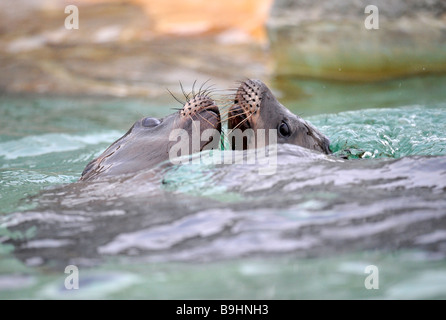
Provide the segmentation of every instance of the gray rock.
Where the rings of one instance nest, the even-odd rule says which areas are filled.
[[[274,4],[268,26],[271,49],[275,62],[275,76],[294,76],[317,77],[345,80],[374,80],[418,74],[442,72],[446,71],[446,2],[438,0],[421,1],[411,0],[407,1],[399,0],[388,1],[382,0],[372,1],[379,8],[379,30],[369,30],[365,28],[364,21],[369,14],[364,13],[365,8],[371,2],[360,0],[334,1],[327,0],[315,2],[307,0],[277,0]]]

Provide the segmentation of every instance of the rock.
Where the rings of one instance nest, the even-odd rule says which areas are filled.
[[[13,7],[0,1],[0,92],[15,93],[37,93],[63,95],[167,96],[166,87],[179,92],[178,80],[182,80],[187,90],[195,80],[202,83],[210,78],[217,87],[225,88],[233,85],[234,81],[244,77],[265,78],[267,65],[261,42],[266,42],[266,35],[262,30],[271,0],[249,0],[224,2],[225,7],[220,3],[188,0],[176,4],[171,11],[164,2],[173,3],[169,0],[150,1],[134,0],[125,1],[105,0],[50,0],[38,3],[33,0],[18,0]],[[75,3],[79,8],[79,30],[65,30],[64,22],[67,15],[64,11],[65,5]],[[187,19],[201,16],[209,28],[201,30],[190,28]],[[238,14],[229,13],[238,10]]]
[[[369,30],[365,28],[364,21],[369,14],[363,13],[370,1],[358,0],[335,1],[331,0],[316,1],[304,0],[276,0],[268,24],[270,44],[275,63],[274,73],[279,76],[295,76],[314,77],[341,80],[374,80],[418,74],[446,72],[446,2],[439,0],[420,1],[414,0],[396,0],[392,1],[376,0],[372,3],[379,9],[379,30]]]

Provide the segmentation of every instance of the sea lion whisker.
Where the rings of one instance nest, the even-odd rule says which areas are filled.
[[[182,105],[184,106],[185,102],[180,101],[167,87],[166,89],[174,99]]]
[[[236,87],[240,87],[246,83],[249,79],[247,78],[244,80],[239,80],[233,81],[236,83],[234,84],[238,86]]]
[[[209,87],[213,87],[212,90],[215,91],[226,92],[229,90],[225,89],[213,88],[217,85],[213,84],[213,85]]]
[[[250,81],[249,77],[244,80],[239,80],[235,81],[235,86],[236,84],[237,88],[236,90],[241,89],[248,85],[248,84]]]
[[[219,109],[226,111],[230,111],[229,110],[232,106],[233,105],[227,104],[223,104],[223,102],[217,101],[219,106]]]
[[[215,87],[215,84],[211,84],[204,90],[207,91],[211,88]]]
[[[227,94],[228,89],[223,89],[215,88],[215,84],[213,84],[211,85],[204,90],[207,92],[211,92],[213,93],[218,92],[222,92]]]
[[[236,118],[242,115],[246,115],[246,113],[243,109],[241,113],[234,114],[230,116],[228,116],[232,110],[229,111],[229,112],[221,114],[221,118],[223,119],[223,117],[225,121],[232,120],[230,119]],[[240,110],[239,108],[238,110]],[[229,117],[226,117],[227,116]]]
[[[207,94],[203,97],[206,99],[214,100],[214,95],[209,93],[205,93]]]
[[[208,120],[201,115],[202,114],[197,114],[200,118],[207,122],[211,125],[211,127],[215,129],[214,123],[213,125],[209,120]]]
[[[228,114],[230,111],[230,106],[222,106],[221,104],[217,104],[219,105],[220,114]]]
[[[209,109],[218,108],[215,104],[216,103],[211,103],[213,104],[207,105],[201,108],[201,110],[205,110]]]
[[[230,112],[237,111],[242,111],[246,110],[241,106],[235,105],[229,105],[224,107],[220,106],[220,110],[221,108],[223,112],[220,113],[224,113],[229,114]]]
[[[195,85],[197,81],[196,79],[193,83],[192,88],[192,95],[194,99],[196,96],[194,89],[195,89]]]
[[[239,106],[231,106],[231,108],[227,110],[222,110],[225,112],[227,113],[225,114],[228,114],[235,111],[243,111],[244,113],[245,109],[243,107]]]
[[[181,81],[179,81],[180,87],[184,96],[185,96],[187,102],[189,102],[190,98],[189,100],[189,94],[186,94],[186,93],[182,84]]]
[[[223,119],[226,121],[230,120],[234,118],[236,118],[240,116],[240,114],[235,114],[237,115],[233,115],[229,117]],[[250,116],[252,116],[251,114]]]
[[[235,97],[228,97],[222,96],[224,97],[219,97],[217,100],[221,102],[226,102],[226,103],[228,102],[234,104],[234,100],[236,100]]]
[[[225,96],[227,93],[226,94],[227,90],[217,89],[218,88],[213,88],[209,90],[208,93],[213,94],[218,94],[216,93],[220,94],[220,98],[222,96]]]
[[[241,114],[242,113],[232,114],[228,113],[223,115],[228,117],[225,117],[225,120],[231,120],[231,119],[239,117]],[[242,114],[244,114],[243,112]]]
[[[220,99],[214,99],[219,101],[218,102],[226,104],[232,105],[236,104],[234,102],[234,99],[228,100],[230,99],[222,99],[218,98]]]
[[[208,110],[212,107],[214,106],[209,106],[211,107],[204,108],[203,110],[210,114],[211,114],[211,117],[212,115],[215,119],[220,120],[220,118],[213,112],[209,112]]]
[[[211,90],[214,86],[215,88],[215,84],[213,84],[209,86],[203,91],[203,95],[206,97],[209,97],[209,94],[213,91]]]
[[[234,101],[235,100],[221,99],[214,99],[217,100],[219,103],[224,104],[226,105],[224,106],[231,106],[235,104]]]
[[[219,113],[223,114],[227,114],[226,115],[230,113],[235,112],[242,111],[243,113],[245,109],[244,109],[241,107],[230,106],[230,108],[228,109],[224,109]]]
[[[200,87],[198,93],[200,96],[202,94],[202,90],[203,88],[206,84],[207,83],[211,80],[210,78],[204,82]]]
[[[246,118],[239,123],[233,128],[231,129],[230,133],[231,133],[241,125],[250,119],[253,115],[253,113],[251,114]]]

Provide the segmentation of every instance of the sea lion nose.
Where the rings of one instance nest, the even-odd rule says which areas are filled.
[[[142,125],[145,127],[154,127],[160,124],[160,120],[156,118],[150,117],[148,117],[142,120]]]

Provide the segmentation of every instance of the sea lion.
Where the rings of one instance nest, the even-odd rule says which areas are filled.
[[[232,131],[239,129],[243,132],[249,131],[251,129],[255,137],[260,129],[270,130],[269,129],[277,130],[277,143],[287,143],[322,152],[326,154],[331,154],[329,139],[311,124],[294,114],[280,103],[275,97],[269,88],[260,80],[249,79],[241,83],[238,88],[231,106],[228,112],[228,128]],[[243,141],[243,144],[237,144],[232,142],[232,149],[249,149],[259,147],[257,144],[251,142],[248,134]],[[268,135],[266,135],[266,144],[268,144]]]
[[[198,142],[191,142],[198,137],[187,138],[187,147],[179,150],[185,152],[174,156],[183,156],[201,151],[211,143],[216,144],[220,143],[221,122],[219,110],[207,92],[200,91],[190,96],[185,94],[186,99],[183,108],[174,113],[163,118],[146,117],[136,122],[125,135],[108,147],[100,156],[89,163],[83,171],[80,181],[95,180],[101,178],[131,173],[150,168],[168,159],[172,156],[170,152],[171,147],[177,144],[176,137],[172,138],[172,133],[177,129],[190,135],[195,131],[199,131]],[[202,133],[209,128],[216,132],[212,135],[206,135],[204,142],[200,138]]]

